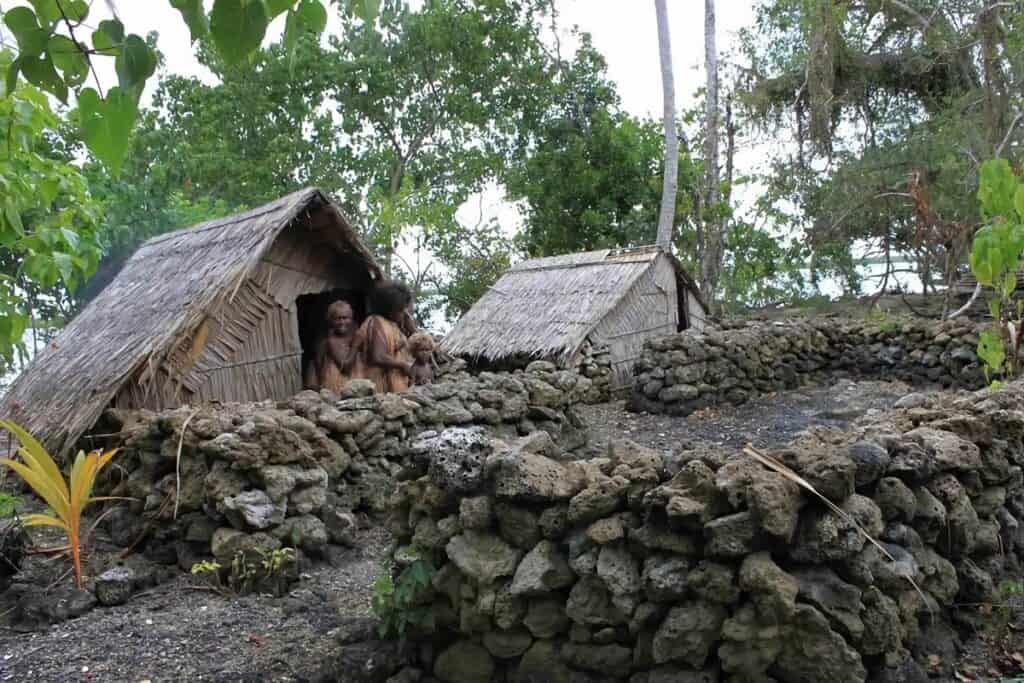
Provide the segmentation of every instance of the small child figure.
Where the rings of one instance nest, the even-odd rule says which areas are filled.
[[[432,384],[434,380],[434,374],[433,357],[435,345],[433,337],[429,333],[420,332],[412,335],[408,341],[408,349],[414,359],[411,373],[412,385],[423,385]]]

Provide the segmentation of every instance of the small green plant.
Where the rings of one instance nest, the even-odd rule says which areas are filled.
[[[3,493],[0,493],[0,518],[9,517],[13,516],[16,512],[22,501],[19,497]]]
[[[434,615],[430,605],[432,579],[436,573],[436,568],[414,545],[400,547],[394,554],[405,566],[399,571],[395,561],[387,561],[383,572],[373,584],[371,603],[372,609],[381,621],[379,632],[382,637],[396,636],[403,637],[410,626],[432,631],[434,624]]]
[[[0,420],[0,427],[12,433],[21,445],[17,451],[20,461],[0,457],[0,462],[18,474],[49,507],[49,512],[26,515],[23,519],[26,526],[53,526],[61,529],[67,534],[76,587],[82,588],[81,550],[83,509],[91,503],[116,498],[91,496],[99,472],[116,455],[117,449],[105,452],[96,451],[86,454],[80,450],[72,465],[69,478],[65,479],[54,459],[33,436],[12,421]]]
[[[995,376],[1012,377],[1018,372],[1022,330],[1024,322],[1024,302],[1013,300],[1024,243],[1024,183],[1005,159],[992,159],[980,166],[978,196],[985,225],[975,233],[969,259],[971,270],[980,285],[991,288],[995,294],[989,303],[989,311],[996,323],[994,328],[986,330],[979,336],[977,351],[987,382],[993,384]]]
[[[248,556],[243,552],[236,553],[229,568],[225,569],[220,563],[210,560],[201,561],[193,564],[190,570],[191,575],[197,577],[204,585],[225,596],[243,595],[256,590],[268,591],[279,597],[285,593],[297,573],[297,556],[294,548],[281,548],[266,552],[257,549],[257,557]]]

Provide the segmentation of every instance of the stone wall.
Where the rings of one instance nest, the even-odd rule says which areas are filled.
[[[985,384],[975,350],[978,340],[978,325],[966,319],[939,322],[914,320],[877,323],[829,318],[815,318],[782,323],[750,322],[697,332],[691,330],[649,341],[637,365],[631,408],[637,411],[686,415],[705,406],[726,403],[741,404],[754,396],[826,380],[837,375],[902,380],[916,384],[975,389]]]
[[[950,399],[934,395],[910,395],[900,408],[850,430],[818,429],[768,454],[806,479],[840,514],[789,479],[742,453],[702,446],[666,461],[659,454],[628,443],[613,444],[603,458],[574,461],[542,435],[466,448],[448,431],[450,447],[435,443],[436,467],[412,462],[393,500],[391,526],[401,551],[394,553],[399,567],[410,561],[409,544],[438,569],[420,603],[429,604],[437,624],[412,634],[421,644],[408,679],[465,683],[503,681],[672,683],[769,680],[831,683],[928,680],[925,668],[950,681],[955,657],[948,654],[958,628],[973,629],[982,617],[974,606],[991,600],[1000,574],[1019,571],[1024,511],[1024,385]]]
[[[613,398],[614,380],[610,350],[606,347],[593,347],[587,344],[583,349],[570,371],[585,379],[586,388],[578,391],[576,395],[580,403],[589,404],[607,402]],[[547,360],[535,360],[527,358],[509,360],[502,363],[495,369],[488,370],[483,366],[476,366],[462,358],[453,358],[441,364],[437,373],[438,381],[442,382],[467,380],[482,374],[486,374],[517,377],[525,373],[542,372],[550,373],[556,371],[560,366]]]
[[[314,555],[327,551],[330,544],[348,544],[354,530],[351,511],[382,512],[396,475],[418,440],[452,425],[476,425],[479,434],[512,438],[543,430],[571,450],[586,444],[587,430],[571,409],[592,386],[588,380],[570,372],[536,368],[513,377],[484,373],[469,380],[418,387],[401,395],[374,395],[368,382],[350,382],[343,397],[307,391],[281,403],[236,404],[154,413],[109,411],[95,431],[115,437],[87,437],[85,445],[123,448],[98,489],[103,494],[130,497],[106,518],[113,541],[127,547],[142,539],[148,555],[187,569],[197,560],[213,555],[224,565],[238,552],[293,547]]]

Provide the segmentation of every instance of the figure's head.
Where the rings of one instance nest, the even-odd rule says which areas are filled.
[[[408,287],[402,283],[386,280],[377,284],[369,294],[369,302],[371,311],[375,314],[383,316],[393,321],[398,322],[403,312],[407,311],[412,303],[412,293]]]
[[[326,320],[328,329],[340,334],[345,335],[352,333],[355,328],[355,322],[353,308],[348,302],[340,300],[334,302],[329,305],[326,313]]]
[[[409,337],[408,344],[409,350],[415,360],[422,363],[427,363],[431,359],[435,346],[434,338],[429,334],[424,332],[420,332]]]

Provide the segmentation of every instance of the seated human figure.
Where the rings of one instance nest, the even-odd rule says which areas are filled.
[[[423,385],[432,384],[434,380],[434,353],[435,343],[433,338],[429,333],[419,332],[409,337],[408,343],[410,352],[414,360],[411,377],[413,385]]]
[[[371,313],[359,328],[357,344],[359,348],[352,377],[368,379],[374,383],[378,393],[395,393],[404,391],[409,388],[414,366],[406,335],[401,328],[412,302],[412,292],[403,284],[391,281],[386,281],[377,284],[368,296]]]
[[[326,327],[325,333],[318,342],[315,354],[306,371],[304,382],[307,389],[326,389],[337,393],[350,377],[357,353],[356,340],[357,328],[352,307],[347,301],[338,300],[328,306],[325,317]]]

